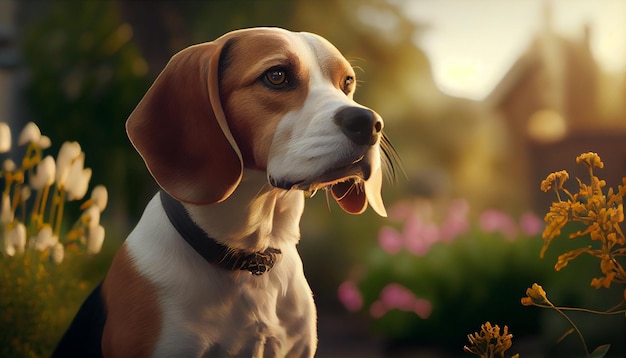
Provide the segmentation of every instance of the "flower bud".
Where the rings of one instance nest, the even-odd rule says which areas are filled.
[[[4,244],[4,253],[8,256],[14,256],[16,253],[16,248],[7,241],[5,241]]]
[[[58,154],[57,159],[57,166],[56,179],[57,183],[60,187],[64,187],[66,179],[73,161],[74,161],[80,156],[81,152],[81,148],[79,142],[64,142],[61,147]]]
[[[16,165],[14,161],[10,159],[6,159],[3,163],[3,170],[6,172],[12,172],[16,169]]]
[[[41,137],[41,132],[38,126],[34,122],[29,122],[23,129],[19,136],[18,145],[24,145],[33,142],[38,143]]]
[[[102,212],[106,208],[108,201],[108,192],[105,186],[103,185],[98,185],[93,188],[91,195],[91,199],[94,205]]]
[[[4,153],[8,152],[11,148],[11,133],[10,128],[7,123],[1,122],[0,125],[0,153]]]
[[[31,191],[30,187],[26,186],[23,186],[21,190],[21,199],[25,201],[29,199],[31,195]]]
[[[91,228],[98,226],[100,222],[100,211],[98,207],[94,205],[91,206],[85,210],[81,217],[81,221],[87,226]]]
[[[93,255],[99,253],[102,247],[105,235],[105,229],[100,225],[89,228],[89,233],[87,239],[87,254]]]
[[[4,223],[8,223],[12,221],[13,221],[13,213],[11,209],[11,201],[10,196],[6,193],[2,193],[0,215],[0,222]]]
[[[58,237],[54,236],[50,225],[44,225],[41,229],[37,235],[35,239],[35,249],[39,251],[43,251],[48,248],[54,245],[58,242]]]
[[[51,252],[51,256],[52,260],[55,264],[61,264],[64,258],[64,247],[62,243],[57,242],[57,243],[52,246]]]
[[[53,184],[55,179],[56,167],[54,159],[50,156],[46,156],[37,166],[35,175],[30,177],[30,185],[35,189],[40,190],[44,188]]]
[[[67,194],[67,199],[70,201],[83,199],[88,189],[90,179],[91,179],[92,172],[90,168],[83,169],[84,161],[84,154],[81,153],[80,157],[72,163],[65,185],[65,187]]]
[[[26,228],[24,224],[18,221],[15,226],[9,231],[8,236],[8,240],[7,240],[10,245],[14,247],[15,251],[20,254],[25,251],[26,241]]]
[[[49,148],[51,145],[51,141],[49,137],[44,135],[42,135],[39,140],[38,145],[38,146],[41,150]]]

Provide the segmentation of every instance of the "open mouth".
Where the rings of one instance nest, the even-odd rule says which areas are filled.
[[[371,173],[371,169],[369,165],[363,162],[364,157],[362,156],[354,161],[344,165],[340,165],[326,171],[318,177],[310,180],[308,179],[294,182],[286,181],[277,181],[270,177],[270,183],[275,187],[289,190],[294,189],[312,193],[320,189],[326,189],[338,186],[342,187],[346,185],[350,187],[367,180]]]
[[[334,199],[344,211],[350,214],[360,214],[364,212],[369,204],[375,212],[384,217],[386,213],[381,195],[382,177],[382,171],[380,166],[372,165],[372,161],[364,158],[368,157],[364,155],[349,163],[343,163],[334,167],[311,179],[297,181],[279,180],[270,176],[269,180],[271,185],[277,188],[288,190],[294,189],[304,191],[307,196],[312,197],[318,190],[322,189]]]

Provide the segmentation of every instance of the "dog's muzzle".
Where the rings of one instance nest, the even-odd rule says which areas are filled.
[[[341,129],[344,134],[355,144],[363,146],[370,146],[375,145],[378,141],[382,131],[383,123],[380,119],[377,114],[367,108],[351,106],[347,106],[338,110],[334,116],[334,120]]]

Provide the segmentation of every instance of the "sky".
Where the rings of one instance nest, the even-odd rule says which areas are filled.
[[[488,96],[524,50],[540,28],[546,3],[551,4],[554,30],[560,35],[574,40],[583,38],[583,26],[587,23],[591,25],[591,48],[594,56],[604,70],[610,72],[623,72],[626,68],[626,0],[405,0],[406,14],[416,21],[427,24],[429,28],[417,38],[418,46],[425,51],[431,63],[436,84],[444,93],[454,96],[480,100]]]

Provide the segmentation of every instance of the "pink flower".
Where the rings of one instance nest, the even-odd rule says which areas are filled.
[[[406,221],[403,230],[403,235],[406,241],[406,245],[408,250],[415,255],[422,256],[427,253],[431,245],[439,240],[439,229],[435,224],[421,220],[415,216],[411,216]]]
[[[383,303],[379,300],[378,300],[374,302],[373,302],[370,307],[370,315],[374,318],[380,318],[386,314],[388,310]]]
[[[432,305],[428,300],[420,298],[416,298],[412,291],[402,285],[395,283],[391,283],[383,288],[377,301],[373,302],[369,309],[371,317],[379,318],[385,315],[390,309],[396,309],[407,312],[413,312],[423,319],[427,319],[430,315],[432,311]]]
[[[529,236],[533,236],[538,234],[543,231],[544,227],[543,221],[532,212],[528,212],[523,214],[520,218],[520,226],[521,230],[525,235]]]
[[[357,311],[361,309],[363,304],[363,299],[359,289],[355,283],[351,281],[344,281],[338,288],[338,297],[340,302],[350,311]]]
[[[384,307],[402,309],[400,310],[408,311],[412,310],[415,299],[414,295],[410,290],[399,284],[395,283],[391,283],[386,286],[382,291],[380,295],[381,300],[385,306]]]
[[[432,305],[429,300],[418,298],[414,300],[413,308],[413,312],[415,312],[420,318],[425,319],[429,318],[429,317],[432,312]]]
[[[379,244],[381,248],[390,254],[394,254],[400,251],[404,245],[403,239],[401,235],[394,228],[390,227],[382,227],[379,232],[378,239]]]
[[[405,200],[406,201],[400,201],[393,204],[389,210],[389,218],[395,221],[402,221],[404,220],[413,214],[413,206],[410,202]]]
[[[469,212],[469,205],[467,201],[463,199],[457,199],[451,203],[448,209],[448,214],[440,230],[442,240],[448,242],[452,240],[459,235],[469,231],[470,227],[468,216]]]
[[[480,218],[480,225],[483,230],[488,233],[493,233],[498,232],[504,235],[507,239],[512,240],[516,238],[517,232],[516,225],[513,219],[502,211],[491,209],[493,210],[488,210],[483,213]]]

